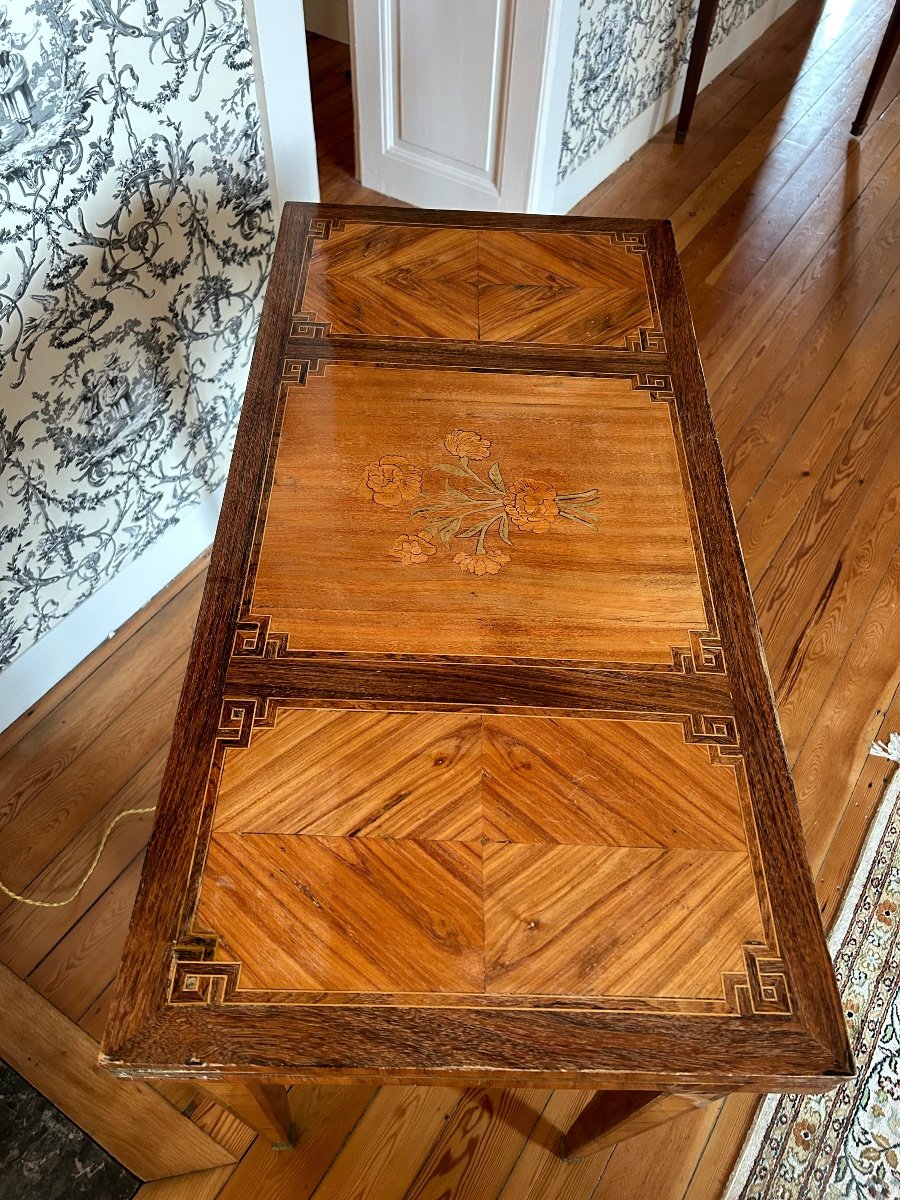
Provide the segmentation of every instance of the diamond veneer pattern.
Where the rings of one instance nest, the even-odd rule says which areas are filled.
[[[255,730],[249,747],[227,751],[198,915],[200,925],[217,931],[228,953],[242,962],[242,987],[346,992],[686,996],[721,996],[721,972],[741,970],[743,942],[763,940],[734,766],[712,763],[706,746],[686,744],[680,722],[300,710],[281,710],[273,727]],[[662,903],[680,908],[677,955],[655,909]]]
[[[368,335],[595,346],[625,347],[641,328],[653,328],[654,318],[642,257],[603,234],[491,231],[421,226],[397,227],[356,224],[331,230],[327,240],[315,242],[301,308],[312,321],[327,313],[331,333],[339,336]]]

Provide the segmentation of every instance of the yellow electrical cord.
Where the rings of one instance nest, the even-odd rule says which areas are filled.
[[[9,889],[0,880],[0,891],[15,901],[28,905],[45,908],[51,908],[60,907],[70,903],[77,897],[86,885],[94,871],[98,863],[104,848],[113,830],[120,821],[129,816],[150,813],[154,811],[154,807],[145,807],[122,810],[108,825],[88,869],[71,895],[62,900],[51,901],[35,899],[21,895]]]

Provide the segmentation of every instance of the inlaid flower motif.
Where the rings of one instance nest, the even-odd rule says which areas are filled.
[[[453,561],[462,571],[471,573],[477,576],[488,574],[497,574],[505,563],[509,561],[510,556],[498,549],[492,549],[473,554],[461,552],[456,555]]]
[[[879,921],[886,925],[893,925],[896,915],[896,907],[889,901],[884,901],[878,905],[876,912],[876,916]]]
[[[477,432],[457,429],[448,434],[445,440],[444,445],[451,455],[461,458],[480,460],[487,458],[490,454],[492,443]]]
[[[397,538],[389,552],[389,554],[398,559],[403,566],[422,564],[426,562],[430,556],[436,553],[436,548],[428,534],[419,533],[417,534],[404,534]]]
[[[505,497],[505,509],[513,523],[525,532],[542,533],[548,531],[560,511],[557,501],[557,490],[552,484],[524,477],[513,484]]]
[[[375,503],[383,507],[397,507],[404,501],[413,499],[422,491],[423,469],[414,465],[403,455],[383,455],[378,461],[367,466],[365,471],[364,484]]]
[[[490,457],[493,442],[475,430],[454,429],[444,439],[443,446],[456,462],[432,464],[428,472],[444,479],[443,489],[423,494],[424,471],[404,455],[387,454],[365,467],[360,494],[385,509],[397,509],[405,502],[421,495],[420,501],[403,522],[421,526],[417,532],[401,532],[387,551],[402,567],[420,566],[433,560],[442,547],[456,551],[452,561],[459,570],[479,578],[496,576],[511,559],[512,535],[517,532],[543,533],[571,522],[596,532],[595,511],[600,499],[596,488],[562,494],[554,481],[529,475],[519,475],[511,486],[506,483],[498,460],[479,468],[472,465]],[[462,550],[452,543],[469,543]]]

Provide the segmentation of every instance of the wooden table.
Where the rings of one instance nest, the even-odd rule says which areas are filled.
[[[290,1139],[284,1083],[376,1082],[599,1089],[560,1152],[595,1150],[727,1091],[827,1090],[852,1075],[852,1057],[819,915],[670,227],[665,223],[288,205],[284,215],[225,500],[152,838],[104,1045],[104,1064],[123,1077],[195,1080],[278,1142]]]

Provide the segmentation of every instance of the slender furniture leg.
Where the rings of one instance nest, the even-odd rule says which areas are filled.
[[[858,113],[851,127],[852,136],[860,136],[865,129],[875,101],[883,85],[889,68],[900,47],[900,0],[895,0],[895,4],[869,78]]]
[[[635,1136],[685,1113],[722,1098],[719,1094],[684,1093],[674,1094],[641,1091],[615,1092],[597,1092],[562,1139],[561,1153],[563,1158],[583,1157]]]
[[[675,142],[679,144],[684,142],[688,131],[697,94],[705,62],[718,5],[718,0],[700,0],[692,41],[681,106],[675,132]]]
[[[272,1142],[273,1148],[284,1149],[293,1146],[295,1135],[288,1100],[287,1088],[279,1084],[245,1083],[226,1081],[192,1081],[192,1084]]]

